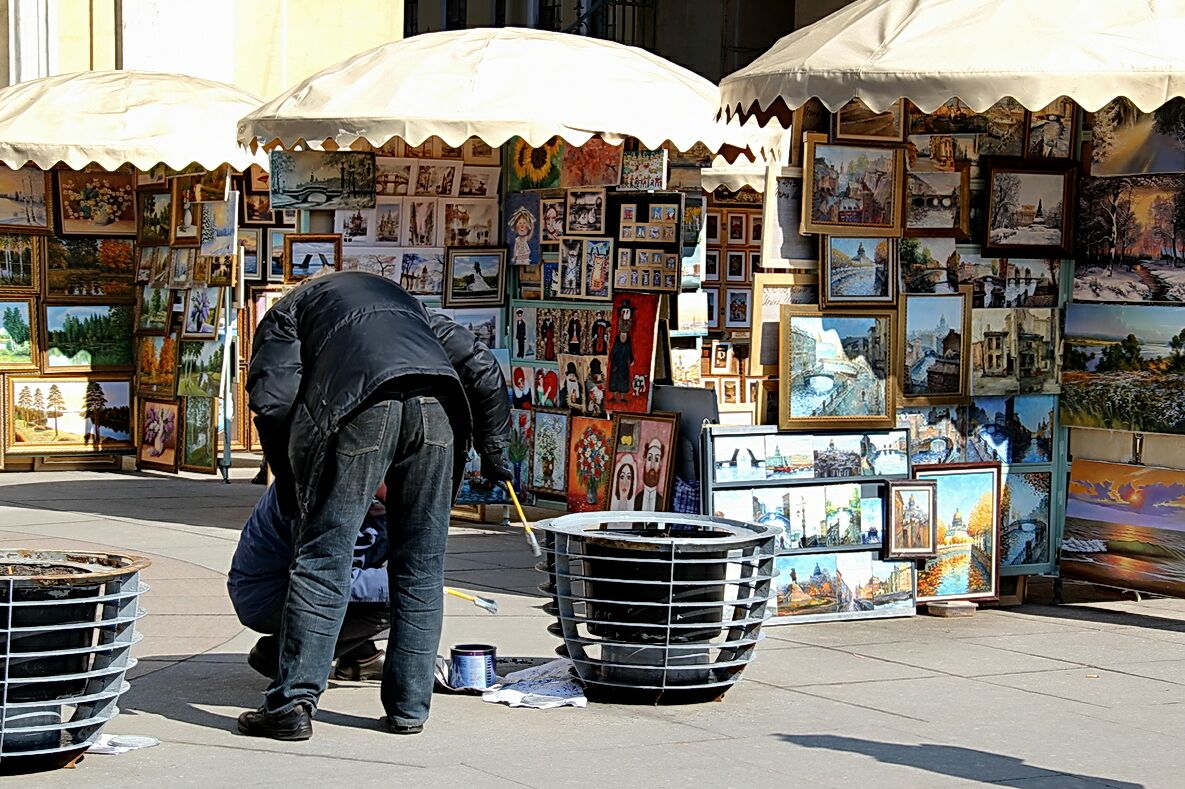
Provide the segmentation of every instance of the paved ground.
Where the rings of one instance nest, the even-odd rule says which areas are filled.
[[[238,469],[230,486],[209,478],[70,472],[0,475],[0,547],[111,547],[152,556],[139,665],[110,732],[155,735],[163,745],[117,757],[89,756],[75,769],[36,777],[36,786],[204,786],[379,785],[379,781],[416,786],[662,786],[945,787],[994,785],[1026,789],[1185,786],[1181,737],[1185,722],[1185,601],[1165,600],[985,611],[968,620],[910,619],[771,628],[745,680],[718,703],[681,707],[591,706],[585,710],[517,711],[466,697],[437,697],[426,734],[396,738],[377,730],[377,687],[333,684],[322,700],[313,741],[285,745],[232,734],[235,715],[258,702],[263,683],[243,662],[253,638],[234,619],[222,585],[241,523],[261,490],[246,483],[253,469]],[[532,559],[517,532],[457,524],[450,541],[449,583],[495,595],[504,610],[495,618],[462,601],[449,599],[444,643],[489,639],[507,656],[551,657],[557,640],[548,635]],[[8,778],[1,785],[29,785],[29,778]]]

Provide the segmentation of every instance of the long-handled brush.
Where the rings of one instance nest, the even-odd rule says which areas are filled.
[[[476,605],[492,614],[498,614],[499,606],[496,600],[474,595],[446,586],[443,593],[465,600],[472,602]]]
[[[519,518],[523,526],[526,539],[534,556],[538,557],[542,557],[542,550],[535,535],[532,527],[526,517],[512,484],[506,480],[505,485],[509,493]]]

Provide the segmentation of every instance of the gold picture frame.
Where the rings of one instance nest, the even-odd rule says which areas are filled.
[[[781,310],[782,304],[790,304],[802,309],[815,310],[819,305],[819,278],[817,274],[804,274],[777,272],[758,272],[753,275],[751,314],[752,324],[748,370],[749,376],[777,376],[779,372],[779,345]],[[796,295],[803,301],[795,301]]]
[[[902,213],[900,204],[903,197],[904,161],[904,146],[879,146],[830,142],[826,134],[808,133],[804,135],[802,222],[801,233],[849,236],[883,236],[900,237],[902,233]],[[847,201],[853,199],[853,186],[840,182],[840,169],[844,171],[844,178],[852,178],[851,164],[863,156],[879,166],[868,171],[892,179],[888,192],[892,202],[879,204],[875,195],[880,189],[868,184],[868,178],[862,178],[856,189],[860,202],[858,209],[842,203],[840,197],[845,193]],[[828,155],[840,165],[832,165]]]
[[[970,402],[971,395],[970,370],[973,286],[963,285],[956,292],[948,294],[901,294],[898,306],[898,325],[895,355],[900,368],[896,377],[898,384],[897,398],[901,406],[964,405]],[[909,391],[910,361],[928,343],[928,352],[914,360],[920,365],[928,356],[932,361],[924,367],[927,375],[934,374],[935,381],[951,374],[951,364],[955,366],[959,382],[956,393],[920,394]],[[927,315],[938,313],[939,323],[933,332],[922,332],[913,345],[909,336],[909,303],[931,301],[931,309],[926,310]],[[951,326],[939,302],[953,299],[961,300],[961,337],[949,338],[953,327],[941,333],[941,325]],[[956,359],[952,358],[956,342],[960,356]]]

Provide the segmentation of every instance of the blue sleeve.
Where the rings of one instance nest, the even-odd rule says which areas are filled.
[[[362,569],[355,567],[352,571],[350,602],[378,603],[389,604],[389,591],[387,567],[379,567]]]

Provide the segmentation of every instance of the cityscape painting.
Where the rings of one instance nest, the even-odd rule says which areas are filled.
[[[872,236],[900,236],[902,219],[897,196],[901,194],[903,157],[900,149],[828,144],[826,134],[805,134],[804,181],[809,191],[809,202],[804,201],[803,232]]]
[[[937,557],[927,561],[918,574],[918,601],[994,599],[997,594],[1000,545],[999,526],[1000,465],[994,463],[915,467],[915,476],[920,480],[937,481]]]
[[[776,560],[776,611],[769,624],[786,624],[836,620],[904,616],[913,616],[916,610],[916,593],[914,564],[907,561],[881,561],[870,551],[782,556]]]

